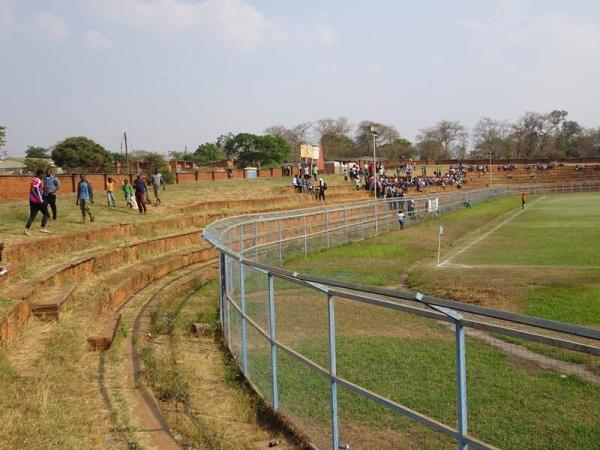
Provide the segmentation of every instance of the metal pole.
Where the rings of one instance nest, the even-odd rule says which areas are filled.
[[[377,203],[375,203],[374,208],[375,227],[375,234],[379,233],[378,232],[378,224],[377,207]]]
[[[339,450],[339,430],[338,419],[337,396],[337,383],[334,378],[336,375],[336,349],[335,326],[334,303],[334,298],[332,294],[328,294],[328,308],[329,330],[329,342],[330,364],[331,386],[331,398],[332,442],[332,450]]]
[[[305,214],[304,216],[304,248],[305,258],[307,255],[307,219]]]
[[[241,225],[240,228],[240,246],[239,252],[243,257],[244,247],[244,240],[243,225]]]
[[[255,218],[254,227],[254,238],[255,256],[255,261],[258,261],[258,242],[257,240],[258,236],[258,232],[257,228],[258,228],[257,224],[257,220]]]
[[[467,450],[468,446],[464,439],[468,433],[467,395],[465,344],[465,336],[463,326],[459,320],[455,320],[455,327],[456,349],[456,373],[457,395],[458,440],[458,450]]]
[[[376,158],[376,135],[377,134],[373,133],[373,180],[374,184],[373,189],[375,199],[377,195],[376,191],[377,185],[376,181],[377,179]]]
[[[348,231],[347,214],[347,210],[345,206],[344,208],[344,216],[345,234],[345,240],[347,243],[348,239]]]
[[[282,244],[283,246],[282,239],[282,234],[281,223],[281,219],[278,219],[278,225],[279,243],[279,260],[282,261]]]
[[[362,239],[366,238],[365,237],[365,233],[364,218],[364,214],[361,214],[360,221],[361,219],[361,223]],[[359,211],[360,212],[362,212],[360,208]]]
[[[329,225],[328,210],[325,211],[326,227],[326,238],[327,248],[330,248],[330,242],[329,229]]]
[[[225,269],[224,260],[224,254],[219,251],[219,260],[218,258],[219,266],[219,280],[220,284],[219,295],[219,316],[222,329],[223,330],[225,329],[224,318],[224,302],[225,280],[224,267]]]
[[[271,351],[272,386],[273,408],[277,412],[279,408],[277,372],[276,353],[276,347],[274,343],[276,336],[275,306],[274,299],[274,282],[272,274],[268,273],[269,304],[269,316]]]
[[[247,355],[247,321],[245,316],[246,312],[245,295],[245,277],[244,264],[240,262],[240,304],[242,315],[242,370],[244,375],[248,378]]]

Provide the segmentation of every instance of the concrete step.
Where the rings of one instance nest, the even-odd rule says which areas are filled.
[[[75,284],[68,284],[59,288],[53,294],[46,298],[35,302],[31,306],[31,312],[36,317],[48,320],[58,320],[60,311],[62,307],[71,297],[78,286]]]

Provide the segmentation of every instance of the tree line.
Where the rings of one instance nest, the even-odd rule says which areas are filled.
[[[200,165],[227,159],[233,159],[238,167],[254,166],[271,167],[298,160],[300,145],[306,143],[320,143],[326,160],[353,159],[373,154],[371,126],[377,129],[376,143],[378,158],[397,160],[415,158],[433,160],[474,158],[487,159],[490,155],[495,159],[530,159],[534,158],[553,159],[576,157],[600,157],[600,128],[587,128],[568,117],[568,111],[554,110],[548,113],[526,112],[514,122],[484,117],[470,130],[459,121],[443,120],[420,131],[414,143],[403,137],[393,125],[367,120],[354,124],[344,117],[322,119],[293,126],[275,125],[267,128],[262,135],[247,133],[228,133],[218,136],[215,141],[202,143],[192,152],[170,151],[171,158],[195,162]],[[55,165],[69,171],[105,171],[113,167],[115,162],[126,162],[122,152],[111,152],[89,138],[79,136],[66,138],[51,148],[27,147],[26,154],[30,170],[49,163],[43,161],[52,159]],[[130,163],[138,161],[153,169],[165,170],[167,166],[162,155],[155,152],[134,151],[129,154]],[[6,128],[0,125],[0,149],[6,144]]]
[[[284,138],[295,150],[302,143],[309,141],[320,142],[327,160],[355,158],[372,154],[372,142],[371,127],[375,126],[377,130],[377,154],[382,158],[400,160],[404,158],[412,158],[440,160],[446,159],[485,158],[491,156],[496,159],[525,159],[538,158],[553,159],[573,157],[600,157],[600,128],[587,128],[568,118],[568,111],[554,110],[547,113],[527,112],[514,122],[484,117],[470,130],[459,121],[443,120],[420,131],[414,143],[404,138],[394,126],[364,119],[355,126],[348,119],[341,117],[336,119],[328,118],[289,127],[278,125],[267,128],[264,132]]]

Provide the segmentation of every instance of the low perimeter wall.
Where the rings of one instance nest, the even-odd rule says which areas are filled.
[[[0,202],[6,201],[27,199],[30,184],[32,177],[31,175],[0,175]],[[228,177],[227,172],[221,171],[200,171],[196,172],[182,172],[174,174],[174,180],[176,184],[183,184],[204,181],[211,181],[226,180]],[[127,177],[132,183],[134,175],[130,174],[113,174],[99,173],[97,174],[86,174],[86,178],[91,184],[94,190],[99,192],[104,190],[108,178],[113,177],[119,182]],[[61,185],[58,195],[72,194],[76,192],[80,174],[64,174],[57,176]],[[262,178],[279,177],[284,176],[282,168],[259,169],[257,176]],[[232,172],[232,179],[242,179],[246,178],[244,170],[234,169]]]

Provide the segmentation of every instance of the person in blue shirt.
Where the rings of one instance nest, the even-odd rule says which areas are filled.
[[[46,174],[44,185],[44,199],[45,203],[49,206],[52,212],[52,220],[57,220],[56,194],[60,187],[60,183],[57,177],[54,176],[52,172],[49,169]]]
[[[94,222],[94,218],[92,214],[90,209],[90,205],[94,203],[93,196],[93,190],[91,185],[86,179],[85,174],[80,174],[80,182],[78,183],[76,204],[80,206],[81,214],[82,212],[83,223],[87,222],[86,221],[86,214],[89,214],[90,222]]]

